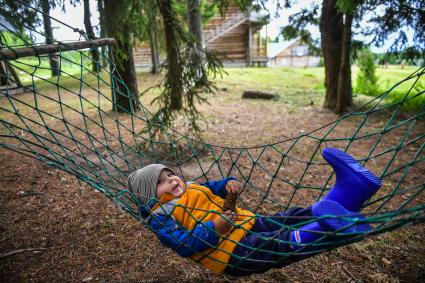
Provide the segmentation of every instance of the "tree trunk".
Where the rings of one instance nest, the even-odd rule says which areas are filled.
[[[345,14],[345,21],[343,31],[343,38],[341,52],[341,62],[338,77],[338,87],[337,98],[336,113],[340,114],[347,110],[347,105],[348,107],[352,103],[351,80],[351,64],[350,60],[351,38],[351,31],[353,16],[350,14]]]
[[[195,82],[195,86],[202,86],[207,79],[207,75],[204,66],[204,58],[202,50],[203,46],[202,29],[200,7],[200,0],[186,0],[187,8],[187,19],[189,30],[194,37],[195,43],[194,53],[192,55],[192,60],[198,64],[199,68],[197,71],[197,76],[194,78]]]
[[[99,18],[100,36],[101,38],[105,38],[106,36],[105,32],[104,13],[104,5],[103,0],[98,0],[97,2],[97,6],[99,14]],[[104,68],[106,68],[108,63],[107,60],[107,53],[106,46],[102,46],[101,49],[102,58],[101,63]]]
[[[113,111],[132,113],[138,109],[136,105],[138,101],[138,89],[133,54],[131,35],[130,30],[127,24],[116,25],[113,21],[105,21],[106,31],[109,37],[114,37],[117,41],[117,45],[113,48],[109,48],[110,60],[115,59],[115,64],[110,64],[110,71],[112,75],[111,83],[113,99]],[[106,19],[125,16],[126,15],[116,15],[115,11],[117,11],[115,5],[121,5],[117,1],[111,0],[104,0],[104,15]]]
[[[189,30],[193,35],[195,38],[197,47],[201,49],[202,47],[202,28],[201,24],[200,5],[200,0],[187,0],[187,18],[189,29]]]
[[[5,63],[3,66],[3,61],[0,61],[0,86],[8,86],[9,84],[9,78],[10,76],[7,71],[7,67]]]
[[[343,15],[337,11],[336,4],[337,0],[323,0],[322,7],[322,11],[320,21],[321,42],[325,71],[325,81],[326,93],[324,107],[334,110],[336,109],[337,101],[338,81],[340,65],[341,64],[343,25]]]
[[[91,16],[89,2],[89,0],[84,0],[84,23],[86,31],[87,34],[89,39],[91,40],[95,38],[95,36],[91,22],[90,18]],[[99,72],[100,68],[99,55],[97,48],[93,48],[92,50],[91,48],[92,65],[92,69],[95,73]]]
[[[176,32],[174,25],[174,17],[172,7],[172,0],[158,0],[159,8],[164,20],[165,37],[166,45],[168,68],[167,76],[167,80],[170,86],[170,108],[172,111],[177,110],[181,110],[183,104],[182,98],[183,92],[183,88],[181,80],[181,75],[183,71],[183,67],[180,63],[179,57],[180,57],[178,44],[177,39],[175,32]]]
[[[49,16],[50,12],[50,7],[49,0],[41,0],[41,7],[44,14],[43,15],[43,21],[44,29],[46,37],[46,44],[50,44],[53,43],[53,32],[51,22],[51,20]],[[49,62],[52,76],[57,76],[59,75],[59,71],[58,56],[55,54],[49,54]]]
[[[156,18],[153,14],[153,16],[150,16],[148,25],[149,33],[149,37],[151,52],[152,69],[151,72],[153,74],[157,74],[159,71],[159,55],[158,48],[157,35],[156,37],[157,31],[156,22]]]

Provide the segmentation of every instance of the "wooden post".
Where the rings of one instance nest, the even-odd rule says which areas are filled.
[[[18,75],[13,67],[7,62],[0,61],[0,82],[1,80],[0,86],[10,86],[14,84],[12,83],[15,83],[17,87],[22,87],[22,84]]]
[[[268,25],[266,23],[266,34],[265,49],[265,57],[268,58],[268,48],[269,42],[268,29]]]
[[[64,43],[60,42],[54,44],[50,44],[37,46],[27,47],[11,49],[4,49],[6,48],[0,50],[0,60],[12,60],[24,57],[45,55],[54,53],[59,52],[74,50],[90,48],[97,47],[104,45],[113,45],[117,42],[112,38],[106,38],[104,39],[100,39],[89,41],[84,41]]]
[[[261,31],[259,30],[257,30],[256,34],[258,38],[257,37],[258,45],[256,57],[257,55],[257,57],[261,57],[262,42],[261,37]]]
[[[249,23],[248,26],[249,26],[248,33],[248,66],[251,66],[252,64],[252,32],[251,23]]]
[[[4,63],[0,61],[0,86],[7,86],[9,82],[8,77],[6,74],[7,74],[7,72],[6,68],[8,68],[3,64]]]

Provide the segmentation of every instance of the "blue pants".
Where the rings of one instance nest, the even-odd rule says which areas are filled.
[[[255,223],[250,231],[255,233],[248,233],[240,242],[236,247],[225,271],[226,274],[237,276],[245,276],[251,274],[264,272],[271,268],[278,268],[304,258],[299,256],[280,256],[275,253],[286,253],[290,251],[290,246],[286,243],[282,243],[279,241],[289,241],[290,231],[289,229],[282,228],[282,224],[290,226],[305,221],[301,216],[312,216],[311,207],[305,208],[295,207],[290,209],[285,213],[280,211],[274,215],[276,217],[262,217],[256,218]],[[245,258],[243,259],[238,259],[237,256]]]

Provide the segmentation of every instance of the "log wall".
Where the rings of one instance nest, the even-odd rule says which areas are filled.
[[[219,58],[225,61],[236,61],[238,62],[247,60],[248,38],[248,24],[242,24],[240,25],[224,35],[211,42],[206,46],[207,50],[214,51],[219,54]]]
[[[241,24],[222,36],[208,43],[206,47],[207,50],[217,52],[220,60],[227,62],[244,63],[248,63],[249,56],[248,49],[249,48],[248,39],[249,25],[247,20],[246,23]],[[220,14],[210,20],[208,24],[203,29],[204,33],[214,28],[218,25],[221,25],[228,19],[243,12],[235,5],[230,5],[226,13],[225,17],[221,17]],[[151,66],[151,60],[150,49],[148,45],[135,47],[134,54],[136,67],[147,66]],[[252,31],[252,57],[254,60],[260,58],[266,58],[265,51],[260,49],[257,36],[256,31]]]

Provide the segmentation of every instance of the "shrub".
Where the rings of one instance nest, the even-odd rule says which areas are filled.
[[[377,85],[378,78],[375,73],[374,54],[367,48],[361,51],[358,58],[357,63],[359,68],[359,72],[357,76],[355,92],[370,95],[377,95],[379,92],[379,88]]]

